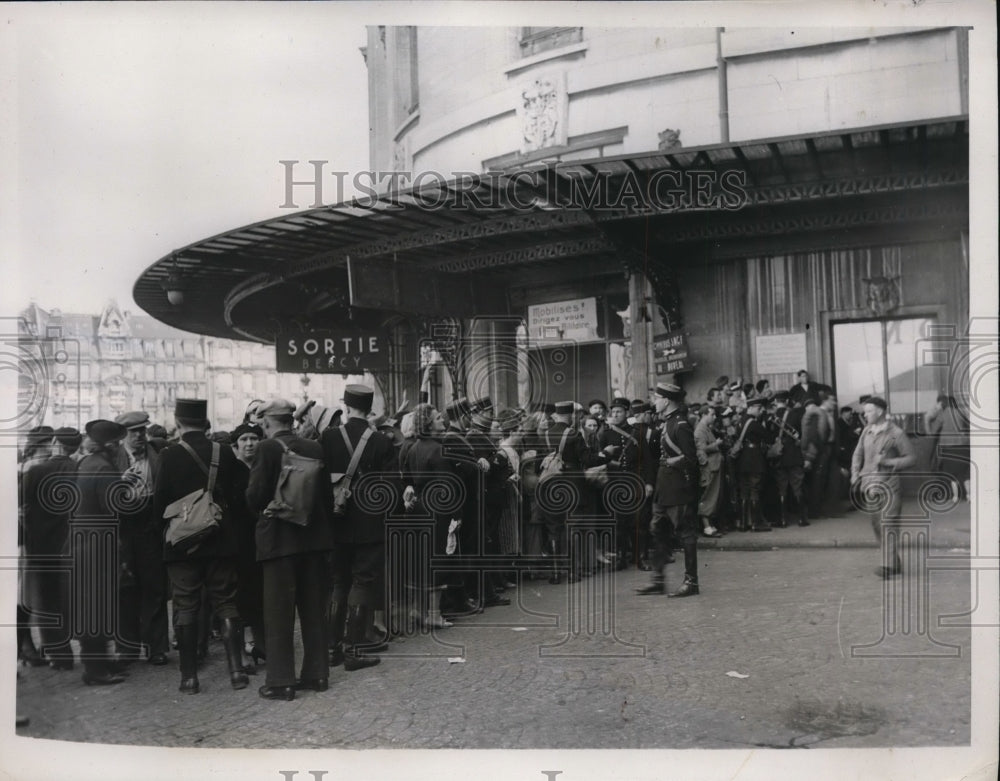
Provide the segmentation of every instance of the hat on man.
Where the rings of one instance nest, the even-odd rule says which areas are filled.
[[[768,398],[762,395],[754,395],[746,398],[746,403],[747,407],[758,405],[764,406],[768,402]]]
[[[149,423],[149,417],[148,413],[141,411],[131,411],[118,416],[115,421],[129,430],[147,428]]]
[[[493,422],[493,417],[485,410],[481,410],[473,413],[470,419],[472,425],[476,428],[484,431],[488,431],[491,429]]]
[[[562,401],[555,404],[554,407],[553,414],[564,415],[569,415],[573,414],[575,407],[575,402],[571,400],[569,401]]]
[[[70,427],[60,427],[54,431],[54,437],[61,445],[67,448],[74,449],[78,448],[82,441],[82,435],[77,429]]]
[[[628,412],[631,406],[631,402],[627,398],[621,397],[614,397],[610,403],[609,408],[610,409],[617,407],[622,409]]]
[[[553,415],[556,411],[556,404],[549,402],[545,402],[542,406],[542,410],[545,415]]]
[[[174,413],[175,417],[187,420],[202,422],[207,421],[207,400],[198,399],[176,398]]]
[[[604,400],[598,399],[593,399],[587,403],[587,408],[588,410],[595,405],[599,405],[605,408],[608,408],[608,404]]]
[[[785,390],[780,390],[775,392],[773,396],[773,400],[777,402],[787,402],[790,397],[789,391]]]
[[[686,392],[678,386],[674,384],[668,384],[658,383],[655,390],[656,395],[669,400],[677,402],[681,401],[686,397]]]
[[[470,405],[471,412],[474,413],[492,410],[493,408],[493,402],[489,396],[472,401]]]
[[[238,426],[232,431],[231,436],[232,443],[238,442],[241,436],[251,434],[256,436],[261,439],[265,438],[261,427],[252,423],[243,423]]]
[[[85,431],[88,437],[98,445],[104,445],[122,439],[125,435],[127,430],[120,424],[112,421],[101,419],[97,419],[88,422],[85,426]]]
[[[466,397],[461,397],[452,401],[446,405],[445,410],[446,417],[451,421],[456,421],[463,417],[471,414],[469,402]]]
[[[724,406],[722,412],[720,413],[722,417],[730,417],[734,415],[734,409],[730,406]]]
[[[877,396],[871,396],[864,400],[864,404],[871,404],[880,407],[883,411],[887,410],[887,402],[884,398]]]
[[[506,433],[516,430],[520,425],[522,416],[517,410],[511,409],[504,409],[498,414],[497,419],[501,431]]]
[[[367,386],[359,384],[350,384],[346,386],[344,393],[344,404],[349,407],[360,410],[366,414],[371,411],[374,397],[374,390]]]
[[[268,417],[278,417],[293,416],[296,408],[291,402],[285,399],[275,398],[265,403],[258,408],[257,413],[257,418]]]

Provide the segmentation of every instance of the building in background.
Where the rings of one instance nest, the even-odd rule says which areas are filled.
[[[209,419],[215,430],[230,430],[242,421],[247,404],[254,399],[281,396],[299,403],[308,398],[337,407],[347,380],[341,375],[280,374],[276,371],[274,347],[258,343],[210,337],[179,330],[150,317],[125,311],[110,301],[99,315],[64,313],[56,309],[46,310],[33,301],[20,315],[22,363],[20,408],[31,415],[24,428],[42,424],[82,428],[87,421],[99,418],[112,419],[129,410],[146,410],[152,422],[172,428],[174,404],[177,398],[207,398]]]
[[[279,343],[290,333],[335,331],[385,337],[392,360],[374,375],[391,402],[425,389],[439,405],[450,395],[490,395],[499,406],[569,398],[645,397],[656,381],[678,381],[697,400],[721,374],[788,387],[801,368],[834,387],[844,403],[871,392],[887,396],[894,411],[916,421],[942,388],[961,398],[950,378],[965,376],[955,359],[935,360],[963,332],[969,317],[969,150],[967,29],[955,27],[806,29],[517,27],[372,27],[364,53],[369,75],[371,169],[379,183],[377,197],[341,204],[329,202],[331,171],[305,160],[286,167],[287,215],[199,241],[155,262],[136,282],[135,299],[154,318],[211,336]],[[172,303],[165,290],[190,290],[183,306]]]

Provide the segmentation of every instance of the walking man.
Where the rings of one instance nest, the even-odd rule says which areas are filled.
[[[681,541],[684,553],[685,575],[683,585],[672,597],[696,596],[699,592],[697,556],[698,525],[693,505],[696,500],[698,465],[694,434],[682,404],[685,392],[676,385],[669,384],[656,386],[654,405],[663,422],[658,441],[659,449],[659,466],[653,500],[651,530],[655,540],[652,582],[636,592],[641,595],[666,593],[665,574],[664,570],[675,536]]]
[[[887,417],[887,403],[882,397],[868,397],[863,407],[863,414],[866,424],[852,458],[851,473],[852,492],[859,489],[862,497],[880,506],[870,514],[873,531],[882,544],[882,565],[877,568],[876,574],[885,579],[901,575],[902,565],[898,550],[899,522],[901,511],[901,496],[899,472],[915,464],[915,456],[905,432]],[[888,497],[887,505],[881,509],[883,495]]]

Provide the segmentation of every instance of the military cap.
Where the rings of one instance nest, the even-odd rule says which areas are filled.
[[[549,402],[545,402],[542,407],[542,411],[547,415],[551,415],[555,413],[556,409],[556,404]]]
[[[493,402],[489,396],[472,401],[470,407],[472,413],[476,413],[493,409]]]
[[[497,418],[501,431],[505,432],[509,432],[517,429],[521,422],[522,416],[517,410],[511,409],[504,409],[498,414]]]
[[[448,419],[452,421],[457,421],[462,417],[471,414],[471,411],[468,399],[464,397],[452,400],[445,408],[445,413]]]
[[[351,384],[346,386],[344,393],[344,404],[349,407],[360,410],[366,413],[370,411],[372,407],[374,396],[374,390],[367,386],[359,384]]]
[[[630,401],[626,398],[622,397],[616,397],[612,399],[608,409],[618,407],[624,409],[626,412],[630,410],[631,405]]]
[[[764,396],[760,395],[753,395],[746,399],[746,406],[760,405],[764,405],[768,403],[768,398]]]
[[[488,431],[492,427],[493,421],[493,417],[487,412],[489,411],[482,410],[473,413],[470,419],[472,425],[478,429]]]
[[[787,402],[790,397],[789,391],[785,390],[780,390],[775,392],[773,396],[774,401],[779,402]]]
[[[656,395],[669,400],[678,402],[683,400],[686,396],[686,392],[678,386],[674,384],[668,384],[658,383],[655,390]]]
[[[190,420],[205,421],[207,418],[207,400],[197,399],[177,398],[175,404],[174,413],[176,417]]]
[[[554,404],[554,414],[565,415],[569,415],[574,412],[576,404],[574,401],[562,401]]]

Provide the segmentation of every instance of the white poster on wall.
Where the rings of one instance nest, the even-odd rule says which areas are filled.
[[[556,340],[591,341],[598,338],[597,328],[598,324],[596,298],[590,297],[528,306],[528,326],[529,340]]]
[[[756,336],[755,357],[756,373],[760,375],[771,374],[794,373],[807,368],[806,343],[806,334],[802,333],[762,335]]]

